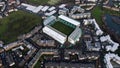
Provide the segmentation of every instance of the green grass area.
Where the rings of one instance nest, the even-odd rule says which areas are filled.
[[[49,3],[47,4],[54,5],[60,2],[60,0],[51,0],[47,2]]]
[[[16,38],[20,35],[28,32],[32,29],[37,25],[41,23],[41,17],[37,16],[36,15],[21,11],[16,11],[18,12],[14,12],[9,15],[9,16],[2,19],[0,19],[0,40],[4,41],[5,43],[6,44],[14,41],[18,39]]]
[[[45,56],[46,57],[53,57],[53,55],[42,55],[39,59],[37,63],[35,64],[34,68],[41,68],[41,62],[44,61]]]
[[[59,3],[60,0],[27,0],[29,4],[30,3],[40,5],[46,5],[44,4],[54,5],[58,3]]]
[[[44,59],[44,55],[42,55],[37,62],[34,67],[35,68],[41,68],[41,63]]]
[[[95,18],[99,25],[102,25],[102,18],[103,12],[100,7],[95,7],[92,11],[92,16]]]
[[[100,6],[96,6],[92,11],[92,16],[96,19],[97,23],[101,26],[105,23],[102,22],[102,16],[106,14],[115,15],[120,16],[120,12],[114,11],[107,9],[103,8],[103,10]]]
[[[58,21],[59,22],[57,22],[52,25],[51,26],[61,32],[67,35],[70,35],[73,31],[75,29],[62,23]]]
[[[29,49],[25,46],[23,45],[24,50],[21,50],[21,51],[23,55],[27,55],[27,52],[31,49]]]
[[[120,56],[120,45],[116,51],[114,52],[119,55],[117,56]]]
[[[41,66],[41,62],[39,60],[34,67],[35,68],[40,68]]]

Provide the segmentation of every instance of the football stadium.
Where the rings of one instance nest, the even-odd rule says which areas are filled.
[[[73,28],[69,26],[68,26],[62,22],[58,21],[55,22],[55,23],[51,25],[52,27],[63,33],[67,35],[69,35],[73,32],[75,28]]]
[[[59,15],[57,19],[55,16],[51,16],[45,19],[44,22],[43,21],[45,27],[43,28],[43,32],[51,37],[60,43],[63,44],[67,41],[71,43],[71,44],[75,44],[78,40],[79,41],[80,36],[81,38],[82,32],[80,28],[79,29],[80,24],[81,23],[68,17],[63,15],[60,15],[60,17]]]

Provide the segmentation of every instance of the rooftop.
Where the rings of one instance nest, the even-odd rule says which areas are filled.
[[[68,17],[63,15],[60,15],[59,18],[64,20],[76,26],[80,26],[80,22],[79,22]]]

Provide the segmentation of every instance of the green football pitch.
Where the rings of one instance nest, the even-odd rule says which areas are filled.
[[[74,30],[75,29],[71,27],[62,23],[58,21],[56,22],[52,25],[51,26],[61,32],[67,35],[70,35]]]

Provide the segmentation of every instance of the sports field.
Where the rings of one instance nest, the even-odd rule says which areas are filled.
[[[14,41],[18,39],[16,38],[20,35],[28,32],[36,26],[36,25],[41,23],[41,17],[37,16],[36,15],[21,11],[16,11],[18,12],[14,12],[10,14],[10,15],[2,19],[0,19],[0,40],[1,40],[6,44]]]
[[[74,30],[74,28],[68,26],[58,21],[59,22],[57,22],[52,25],[51,26],[61,32],[67,35],[70,35]]]

